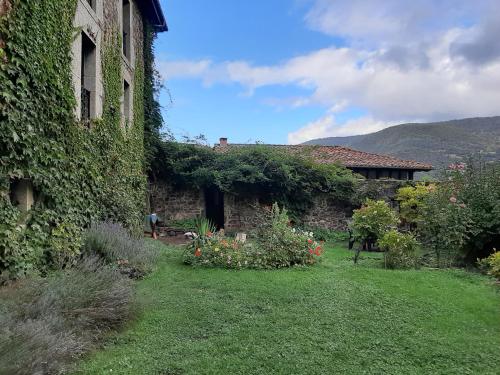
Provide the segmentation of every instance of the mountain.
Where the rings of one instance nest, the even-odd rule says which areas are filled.
[[[377,132],[368,134],[344,137],[331,137],[312,140],[304,143],[314,145],[336,145],[349,147],[361,151],[392,155],[401,158],[431,163],[437,170],[449,164],[467,160],[472,155],[481,154],[484,161],[500,160],[500,116],[492,117],[471,118],[431,123],[410,123],[393,126]]]

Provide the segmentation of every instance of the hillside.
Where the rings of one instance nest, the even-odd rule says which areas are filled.
[[[332,137],[312,140],[304,143],[318,145],[337,145],[346,146],[357,150],[391,155],[406,159],[416,160],[433,164],[438,169],[451,163],[464,161],[470,156],[480,153],[485,161],[500,160],[500,116],[494,117],[472,118],[431,123],[415,123],[403,124],[387,128],[378,132],[362,135],[343,137]]]

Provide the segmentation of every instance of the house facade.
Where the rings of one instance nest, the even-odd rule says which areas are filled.
[[[122,48],[121,59],[123,86],[123,94],[120,111],[124,123],[133,118],[133,101],[135,70],[138,62],[142,59],[144,31],[145,23],[149,23],[157,32],[167,31],[167,24],[158,0],[78,0],[74,21],[74,25],[79,31],[72,45],[72,68],[73,84],[77,100],[75,110],[76,117],[83,122],[102,117],[104,92],[102,68],[102,56],[104,40],[111,32],[111,28],[117,28],[121,39]]]
[[[412,160],[404,160],[392,156],[365,152],[356,150],[341,146],[323,146],[301,145],[267,145],[274,148],[284,149],[294,154],[308,155],[315,161],[322,164],[339,164],[368,179],[413,180],[415,172],[426,172],[433,169],[432,165]],[[246,144],[230,144],[227,138],[220,138],[219,143],[214,146],[215,151],[220,152],[228,152],[231,148],[248,147],[252,147],[252,145]]]
[[[76,10],[74,16],[73,25],[76,31],[71,47],[71,64],[72,82],[75,100],[74,113],[76,120],[89,127],[92,121],[103,117],[103,105],[105,94],[103,75],[103,60],[104,46],[108,39],[117,31],[121,37],[121,54],[120,59],[122,87],[122,94],[120,100],[120,110],[121,125],[125,127],[133,121],[134,115],[134,85],[137,66],[144,64],[143,58],[144,30],[147,23],[155,32],[162,32],[168,29],[161,7],[158,0],[76,0]],[[11,199],[23,211],[29,211],[35,202],[36,191],[30,178],[12,180],[10,193]]]
[[[223,193],[215,188],[202,190],[192,189],[178,190],[162,182],[150,185],[150,197],[152,209],[160,215],[166,222],[193,218],[197,216],[205,216],[218,226],[230,230],[244,230],[255,227],[259,222],[261,216],[260,209],[268,203],[266,197],[260,196],[240,195]],[[415,161],[403,160],[390,156],[362,152],[344,147],[333,146],[267,145],[275,148],[288,150],[291,154],[307,155],[318,163],[330,163],[342,165],[358,174],[360,178],[358,187],[360,195],[376,199],[383,199],[392,204],[396,204],[394,198],[399,187],[412,183],[415,172],[428,171],[432,169],[431,165]],[[326,193],[318,193],[314,200],[313,204],[301,219],[304,225],[332,229],[345,229],[354,207],[344,202],[339,202]],[[219,143],[214,146],[214,152],[225,153],[235,149],[254,146],[247,144],[230,144],[226,138],[220,138]]]
[[[39,267],[51,266],[60,259],[55,248],[63,252],[62,257],[79,251],[82,230],[95,221],[112,220],[121,223],[135,233],[142,233],[147,181],[145,170],[145,125],[148,114],[145,109],[156,105],[154,94],[155,81],[152,43],[157,33],[168,30],[159,0],[0,0],[0,86],[3,90],[0,105],[0,237],[0,282]]]

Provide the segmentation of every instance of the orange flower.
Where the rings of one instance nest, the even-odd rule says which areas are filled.
[[[194,254],[196,257],[197,257],[201,256],[202,252],[201,254],[201,249],[199,248],[197,248]]]
[[[314,251],[315,255],[320,256],[321,254],[320,248],[318,248],[320,247],[316,248],[315,253]]]
[[[213,236],[212,235],[212,232],[210,231],[209,231],[205,234],[209,237]]]

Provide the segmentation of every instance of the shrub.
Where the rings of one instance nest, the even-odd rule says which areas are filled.
[[[428,196],[424,210],[424,219],[420,225],[418,232],[423,243],[432,252],[431,256],[435,258],[435,262],[438,267],[449,267],[461,263],[463,256],[462,250],[468,238],[468,234],[471,222],[470,219],[469,211],[463,202],[458,201],[453,192],[445,185],[441,185],[436,191]]]
[[[209,230],[199,233],[199,237],[192,241],[186,248],[184,256],[184,262],[193,265],[199,265],[216,266],[228,268],[277,268],[298,265],[314,264],[322,253],[322,246],[313,240],[313,233],[297,230],[289,226],[289,220],[286,210],[281,208],[275,203],[272,208],[265,216],[264,222],[257,232],[257,237],[254,242],[241,243],[234,239],[227,238],[221,233],[214,233]]]
[[[481,259],[480,261],[478,258],[478,263],[481,269],[483,269],[487,274],[492,276],[499,280],[500,280],[500,251],[496,251],[489,256],[489,257]]]
[[[351,227],[353,231],[354,238],[363,242],[368,241],[374,242],[383,236],[385,232],[391,228],[396,226],[398,222],[398,218],[394,212],[385,201],[381,200],[376,201],[369,199],[367,199],[361,208],[354,211],[352,218]]]
[[[85,259],[74,268],[54,274],[46,278],[34,278],[22,280],[11,286],[3,288],[0,292],[0,374],[38,374],[59,373],[66,369],[74,359],[94,347],[107,331],[118,328],[133,315],[133,304],[134,296],[131,281],[123,276],[114,268],[104,265],[100,259],[94,257]]]
[[[439,266],[460,265],[473,262],[478,258],[486,257],[492,248],[500,246],[500,188],[500,164],[486,164],[472,160],[467,164],[452,165],[434,191],[428,196],[423,213],[424,217],[419,233],[423,243],[431,250],[436,259]]]
[[[385,233],[378,242],[379,247],[384,250],[384,263],[386,268],[401,269],[418,267],[418,253],[419,243],[411,233],[401,233],[394,229]]]
[[[411,229],[415,229],[416,226],[423,221],[423,213],[428,195],[436,188],[434,184],[428,184],[420,183],[415,186],[407,186],[399,188],[396,195],[396,200],[399,201],[400,209],[400,216],[404,223],[408,224]]]
[[[85,254],[95,254],[101,257],[107,262],[118,264],[122,272],[127,274],[132,277],[137,278],[142,276],[146,273],[151,270],[158,254],[156,250],[146,243],[143,239],[133,238],[127,230],[119,224],[108,222],[93,223],[90,228],[84,233],[83,246]]]

